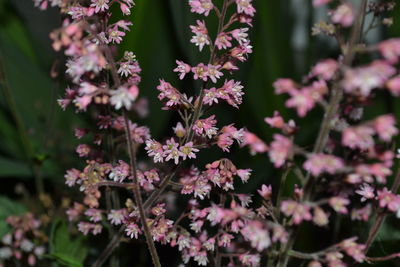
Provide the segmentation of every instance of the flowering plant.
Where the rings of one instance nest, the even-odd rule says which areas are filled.
[[[390,26],[392,20],[385,15],[396,7],[392,1],[377,2],[361,0],[356,4],[343,0],[314,0],[312,4],[316,9],[329,8],[326,20],[315,24],[312,30],[313,35],[325,35],[337,44],[340,55],[317,61],[299,83],[290,78],[279,78],[273,84],[276,95],[285,95],[285,107],[295,110],[296,118],[285,118],[282,110],[267,115],[265,122],[273,131],[271,141],[264,141],[245,126],[232,122],[224,123],[214,111],[218,105],[229,111],[239,109],[243,101],[245,84],[234,76],[253,51],[250,38],[256,12],[253,0],[188,0],[190,11],[197,17],[190,29],[192,36],[190,41],[201,55],[202,61],[194,63],[177,58],[174,70],[179,80],[191,82],[194,86],[191,91],[185,91],[160,77],[156,90],[164,111],[177,114],[169,133],[159,138],[152,136],[150,128],[139,124],[141,118],[148,116],[147,101],[141,94],[141,68],[134,52],[125,50],[119,56],[118,49],[134,23],[126,19],[116,19],[118,12],[127,17],[136,4],[131,0],[94,0],[88,1],[34,0],[35,5],[42,9],[57,5],[63,18],[62,26],[50,34],[54,50],[63,52],[67,58],[66,71],[70,84],[58,102],[62,109],[72,108],[80,115],[87,114],[97,121],[89,128],[75,128],[75,137],[83,142],[76,147],[76,154],[84,160],[84,166],[66,170],[65,185],[78,188],[82,195],[67,207],[66,214],[72,228],[77,229],[81,235],[108,237],[107,245],[98,251],[91,266],[102,266],[107,261],[118,262],[117,247],[123,242],[141,242],[146,245],[154,266],[164,266],[162,250],[167,246],[179,252],[181,265],[220,266],[259,266],[265,263],[269,266],[346,266],[392,260],[400,256],[398,252],[380,257],[369,256],[369,252],[386,218],[391,215],[400,217],[400,197],[397,193],[400,182],[400,171],[395,169],[396,152],[393,148],[398,131],[394,114],[382,114],[372,118],[363,115],[381,93],[396,97],[400,95],[400,80],[397,69],[400,55],[400,39],[389,39],[370,44],[366,39],[369,32],[378,25]],[[19,242],[20,220],[32,221],[22,234],[33,231],[33,237],[38,238],[36,230],[41,225],[29,214],[24,218],[11,217],[7,220],[14,229],[14,244],[10,234],[4,237],[0,257],[6,261],[13,255],[17,260],[22,258],[21,250],[29,253],[27,263],[34,266],[44,252],[45,239],[29,247]],[[251,160],[236,164],[231,151],[247,147],[251,155],[259,155],[269,160],[280,175],[277,187],[264,183],[254,192],[242,192],[239,187],[252,179]],[[300,252],[297,248],[303,230],[309,228],[336,235],[330,242],[316,244],[316,252]],[[323,111],[314,143],[304,143],[299,136],[303,127],[301,119],[310,115],[315,110]],[[367,235],[346,231],[336,221],[345,221],[351,224],[362,223],[367,230]],[[207,151],[220,151],[224,157],[202,159]],[[216,28],[211,22],[217,19]]]

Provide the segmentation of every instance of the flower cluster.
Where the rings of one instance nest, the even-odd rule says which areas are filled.
[[[364,118],[363,112],[382,91],[386,90],[394,96],[400,96],[400,78],[397,67],[400,55],[400,39],[392,39],[371,45],[364,43],[364,24],[369,13],[378,19],[394,7],[389,2],[378,5],[362,0],[358,7],[348,1],[326,0],[313,0],[314,7],[330,4],[329,22],[321,22],[313,27],[313,34],[324,33],[337,38],[342,54],[336,58],[323,59],[316,63],[300,83],[288,78],[280,78],[273,85],[276,94],[288,95],[285,106],[294,109],[300,119],[321,108],[324,113],[319,131],[311,145],[299,142],[300,124],[293,119],[287,120],[276,111],[264,120],[273,130],[272,141],[267,143],[253,133],[234,124],[222,125],[211,111],[214,106],[224,104],[238,109],[243,102],[244,88],[242,83],[228,77],[253,52],[248,35],[256,12],[251,0],[188,0],[191,12],[202,17],[189,27],[193,35],[190,41],[203,54],[207,53],[208,60],[194,63],[176,60],[177,67],[173,70],[180,80],[191,79],[199,87],[194,96],[161,78],[156,89],[164,110],[177,112],[180,119],[171,130],[172,136],[164,136],[159,141],[151,136],[149,128],[130,121],[128,111],[135,111],[140,117],[147,114],[145,100],[139,99],[140,67],[133,53],[126,51],[121,59],[117,60],[112,48],[122,42],[132,23],[124,20],[111,22],[113,5],[118,6],[124,15],[129,15],[133,1],[90,0],[85,2],[51,1],[52,5],[59,5],[66,16],[61,29],[54,31],[51,36],[55,50],[63,50],[68,57],[67,72],[73,83],[59,102],[63,109],[74,103],[78,111],[94,110],[98,120],[97,127],[75,130],[76,138],[90,141],[76,147],[76,153],[87,161],[83,170],[71,169],[65,175],[67,186],[77,186],[83,194],[82,202],[77,201],[67,211],[68,217],[84,235],[99,235],[106,229],[120,228],[119,234],[134,239],[145,239],[155,266],[161,266],[154,242],[176,247],[181,253],[183,263],[187,265],[191,261],[201,266],[259,266],[265,254],[271,266],[287,266],[290,256],[312,261],[309,266],[346,266],[347,262],[363,262],[385,215],[392,213],[400,214],[400,197],[397,193],[400,182],[398,173],[392,186],[388,185],[388,179],[393,173],[395,156],[392,150],[393,139],[399,133],[394,114],[386,114],[373,118]],[[227,157],[212,159],[204,166],[197,166],[194,160],[201,156],[202,150],[215,147],[228,155],[234,143],[249,147],[251,154],[263,154],[268,156],[273,166],[283,172],[278,190],[269,185],[261,185],[258,198],[251,195],[235,192],[236,182],[246,183],[250,179],[251,169],[239,168]],[[330,226],[331,219],[348,216],[350,220],[367,222],[373,213],[378,214],[365,243],[357,243],[354,236],[312,254],[294,251],[293,247],[299,226],[305,224],[325,230]],[[375,61],[356,65],[359,53],[375,53]],[[295,176],[299,180],[289,195],[284,195],[286,178]],[[122,188],[135,197],[121,199],[115,188]],[[207,19],[215,13],[219,28],[212,29]],[[44,9],[50,2],[42,0],[34,2]],[[139,158],[141,150],[147,151],[147,157]],[[111,201],[103,207],[103,197]],[[251,204],[258,203],[256,210]],[[174,205],[179,200],[182,205]]]
[[[7,224],[11,227],[11,232],[4,235],[1,241],[0,254],[0,266],[8,266],[11,262],[16,261],[20,263],[25,263],[29,266],[37,266],[46,252],[47,235],[41,230],[41,222],[37,219],[36,219],[32,213],[27,213],[19,216],[9,216],[6,220]]]

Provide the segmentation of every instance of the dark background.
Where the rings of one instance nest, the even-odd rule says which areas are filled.
[[[55,101],[62,96],[67,85],[64,74],[64,58],[62,53],[53,53],[48,35],[50,31],[59,27],[61,20],[56,9],[41,11],[33,7],[33,0],[0,0],[0,66],[5,78],[1,80],[0,115],[0,185],[1,202],[35,195],[34,175],[43,177],[46,190],[57,204],[63,196],[75,196],[64,185],[64,173],[66,169],[83,166],[83,162],[74,154],[75,146],[79,143],[73,136],[73,127],[92,127],[93,121],[90,112],[77,115],[72,108],[63,113]],[[324,9],[312,9],[311,1],[301,0],[254,0],[257,11],[251,36],[254,52],[236,75],[245,87],[244,102],[239,111],[224,104],[215,109],[220,123],[234,123],[239,127],[246,127],[268,143],[273,133],[262,119],[267,116],[271,116],[274,110],[279,110],[286,119],[295,118],[295,112],[284,107],[284,97],[275,96],[271,85],[278,77],[289,77],[300,81],[318,59],[338,56],[338,47],[328,38],[323,36],[311,37],[311,26],[324,18]],[[191,37],[189,26],[202,17],[190,13],[186,0],[137,0],[130,19],[133,23],[132,31],[126,36],[119,51],[130,50],[135,52],[142,68],[141,96],[146,96],[150,104],[150,115],[139,123],[150,127],[153,136],[157,138],[169,135],[178,118],[173,112],[161,111],[156,88],[159,78],[166,79],[182,90],[192,94],[196,92],[198,86],[187,81],[179,81],[173,71],[176,58],[195,65],[207,54],[201,53],[189,42]],[[216,150],[202,152],[199,165],[224,156],[232,158],[239,168],[253,168],[253,175],[249,183],[238,189],[243,192],[253,192],[262,183],[278,185],[280,172],[274,169],[266,156],[250,157],[246,150],[234,149],[232,154],[224,154]],[[312,144],[319,126],[322,110],[317,108],[305,118],[295,121],[301,127],[296,141],[306,147]],[[400,236],[399,223],[395,221],[389,228],[385,228],[373,253],[377,255],[389,253]],[[366,111],[366,118],[379,114],[391,112],[397,114],[399,107],[397,101],[382,92]],[[330,241],[334,233],[319,232],[305,228],[300,234],[304,236],[300,245],[304,250],[320,248]],[[380,28],[372,31],[368,40],[371,44],[382,38],[400,36],[399,5],[393,14],[396,23],[389,29]],[[286,186],[286,191],[291,192],[296,181],[293,177]],[[0,208],[0,217],[4,218],[10,211]],[[363,228],[352,227],[353,233],[363,232]],[[59,74],[54,80],[50,76],[51,70]],[[346,222],[338,221],[338,227],[346,227]],[[145,264],[147,256],[143,254],[140,261]],[[163,259],[175,260],[164,255]],[[175,255],[177,251],[170,250]]]

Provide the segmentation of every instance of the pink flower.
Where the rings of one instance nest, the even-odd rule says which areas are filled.
[[[195,152],[197,152],[200,150],[193,147],[193,142],[190,142],[180,147],[179,149],[181,153],[179,154],[182,156],[183,160],[186,160],[187,156],[189,159],[194,158],[192,159],[196,158]]]
[[[131,238],[132,240],[133,238],[137,239],[139,234],[141,233],[141,231],[137,224],[130,222],[126,227],[125,231],[127,236]]]
[[[394,38],[396,39],[391,39],[381,42],[378,46],[379,49],[383,57],[391,63],[393,64],[398,62],[398,58],[400,55],[400,38]]]
[[[288,138],[282,135],[278,134],[274,134],[273,139],[274,137],[274,141],[271,143],[270,147],[269,156],[272,163],[274,163],[274,166],[277,168],[281,167],[285,162],[288,158],[291,152],[293,146],[292,141]]]
[[[271,242],[269,233],[264,227],[262,223],[258,221],[250,221],[241,231],[241,233],[246,240],[250,241],[252,247],[261,252],[267,248],[271,245]]]
[[[191,67],[187,64],[182,61],[176,60],[176,63],[179,65],[172,71],[180,73],[179,78],[182,80],[185,76],[185,75],[191,71]]]
[[[272,128],[282,129],[285,125],[284,119],[283,119],[278,111],[275,111],[273,117],[267,117],[264,119],[265,123],[269,124]]]
[[[396,96],[400,96],[400,76],[396,76],[387,82],[386,85],[388,89],[392,94],[392,95]]]
[[[348,212],[346,206],[350,204],[350,202],[348,199],[341,197],[331,197],[329,200],[329,205],[337,212],[343,214],[347,214]]]
[[[208,64],[207,69],[207,74],[214,84],[215,83],[216,83],[218,78],[219,79],[222,75],[223,77],[223,73],[218,70],[222,67],[220,65],[216,65]]]
[[[329,222],[328,214],[321,208],[317,206],[317,207],[314,208],[314,213],[313,222],[318,226],[326,226]]]
[[[239,13],[243,13],[252,17],[254,14],[256,10],[255,9],[252,5],[252,0],[236,0],[237,8],[237,12]]]
[[[110,224],[116,225],[120,225],[124,222],[127,215],[127,213],[126,209],[114,210],[113,208],[111,211],[110,209],[108,216],[107,214],[107,219],[112,223]]]
[[[179,163],[179,158],[181,154],[178,149],[179,144],[175,142],[174,138],[168,139],[166,145],[163,146],[164,152],[163,158],[164,157],[165,157],[165,161],[169,161],[170,159],[174,159],[174,163],[177,164]]]
[[[365,67],[361,67],[354,69],[349,69],[345,71],[345,76],[343,81],[343,85],[346,92],[356,94],[360,94],[363,96],[368,96],[373,89],[383,87],[389,78],[396,73],[396,69],[392,66],[386,62],[377,60],[371,64]]]
[[[339,158],[332,155],[318,154],[312,154],[303,165],[305,169],[315,176],[319,176],[321,173],[326,172],[330,174],[332,174],[336,173],[341,170],[344,166],[343,160]]]
[[[179,138],[183,138],[186,134],[186,130],[183,126],[181,122],[178,122],[176,126],[174,127],[173,128],[175,135]]]
[[[214,8],[214,6],[212,2],[212,0],[189,0],[189,4],[191,7],[191,12],[201,14],[205,14],[203,15],[208,16],[210,11]]]
[[[118,165],[111,169],[109,176],[110,178],[111,179],[117,182],[121,183],[129,176],[130,172],[130,168],[128,164],[121,160],[119,160],[118,163]]]
[[[122,40],[122,37],[126,35],[124,32],[118,30],[118,28],[116,24],[114,27],[109,29],[108,32],[109,38],[108,36],[108,41],[114,43],[120,44]]]
[[[109,4],[109,0],[91,0],[92,4],[90,6],[95,8],[95,13],[103,12],[109,9],[108,2]]]
[[[355,191],[356,193],[362,196],[361,201],[363,202],[367,200],[368,199],[373,199],[375,196],[374,192],[374,188],[369,185],[370,184],[365,183],[360,186],[360,189]]]
[[[294,108],[297,110],[297,114],[301,117],[303,117],[315,106],[315,102],[310,90],[307,90],[306,88],[302,88],[304,89],[292,91],[291,94],[291,98],[286,101],[285,105],[290,108]]]
[[[102,211],[97,209],[88,209],[87,211],[86,209],[85,215],[89,217],[90,217],[90,221],[95,222],[100,222],[102,219]]]
[[[252,170],[250,169],[238,169],[237,171],[237,175],[239,176],[243,183],[245,183],[249,180]]]
[[[231,42],[229,42],[233,39],[229,35],[223,32],[221,32],[217,37],[215,41],[215,44],[219,50],[226,49],[232,46]]]
[[[206,89],[204,91],[205,95],[203,100],[205,105],[210,105],[210,106],[214,104],[215,102],[217,105],[219,96],[218,97],[217,89],[213,87],[214,88]]]
[[[196,121],[193,127],[193,129],[197,135],[202,136],[207,136],[208,138],[212,138],[213,136],[217,134],[217,130],[218,130],[215,126],[217,121],[215,119],[215,115],[213,115],[205,119],[201,119]]]
[[[386,208],[393,212],[396,212],[400,207],[400,198],[396,195],[394,194],[385,187],[383,190],[378,190],[377,197],[377,198],[379,201],[379,206],[382,208]]]
[[[342,144],[353,149],[357,148],[365,150],[373,146],[374,145],[374,141],[372,135],[374,134],[374,130],[370,127],[366,126],[359,126],[355,127],[350,127],[345,129],[342,134]]]
[[[150,141],[150,139],[146,141],[146,145],[145,150],[147,150],[147,152],[148,156],[153,157],[155,163],[159,162],[163,162],[164,158],[164,153],[163,146],[158,142],[152,139]]]
[[[261,188],[261,190],[257,190],[257,191],[264,199],[269,200],[272,195],[272,189],[271,185],[266,186],[268,185],[263,184]]]
[[[65,183],[70,187],[74,186],[75,184],[80,182],[80,176],[81,172],[78,170],[73,168],[73,169],[68,170],[64,177],[65,177],[66,181]]]
[[[344,27],[349,27],[352,25],[355,18],[354,12],[352,6],[348,3],[344,3],[346,4],[342,4],[338,7],[332,12],[331,17],[333,23],[341,24]]]
[[[365,255],[364,251],[366,246],[362,244],[358,244],[354,241],[357,240],[357,237],[353,237],[342,241],[340,244],[341,249],[344,250],[347,255],[351,257],[356,261],[361,263],[362,262],[363,262],[366,256]]]
[[[116,90],[112,90],[110,91],[111,99],[110,97],[110,102],[115,108],[117,110],[123,107],[128,110],[132,107],[132,103],[136,100],[139,94],[139,88],[135,85],[133,85],[128,88],[124,87],[125,86],[120,87]]]
[[[293,80],[284,78],[281,78],[274,82],[273,87],[275,88],[275,92],[276,94],[291,93],[297,90],[295,82]]]
[[[196,44],[194,45],[198,46],[200,51],[202,51],[203,47],[210,44],[210,39],[208,35],[208,31],[205,25],[204,21],[197,20],[197,25],[195,26],[190,26],[191,29],[193,33],[195,33],[190,42]]]
[[[191,67],[193,68],[191,69],[194,74],[194,78],[195,80],[200,79],[204,80],[202,81],[207,81],[208,77],[208,70],[207,66],[205,66],[202,62],[195,67]]]
[[[314,66],[311,72],[312,76],[317,76],[325,80],[331,80],[334,76],[339,67],[337,61],[336,61],[332,59],[327,59],[322,61],[321,61]]]
[[[310,208],[309,206],[305,204],[301,204],[295,201],[291,200],[287,200],[282,202],[281,207],[281,211],[287,216],[292,216],[294,225],[295,224],[300,224],[303,220],[308,221],[312,220],[312,216],[310,212]]]
[[[77,146],[76,151],[80,157],[87,157],[89,154],[91,150],[89,146],[85,144],[81,144]]]
[[[249,42],[248,37],[248,33],[249,28],[238,28],[240,29],[235,29],[230,32],[230,33],[234,39],[236,39],[240,45],[242,45]]]
[[[253,133],[249,132],[250,131],[245,131],[244,134],[244,139],[242,145],[243,146],[248,146],[250,149],[250,154],[252,155],[264,153],[268,151],[268,147],[265,143],[264,141],[263,141]]]
[[[388,142],[392,139],[392,137],[397,135],[398,133],[398,129],[394,126],[395,124],[395,119],[393,115],[382,115],[377,118],[373,121],[373,125],[377,133],[382,140]]]

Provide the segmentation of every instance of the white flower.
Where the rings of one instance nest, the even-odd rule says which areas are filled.
[[[126,87],[121,87],[116,90],[110,91],[111,96],[110,101],[113,106],[115,106],[115,109],[121,109],[119,108],[124,107],[128,110],[131,108],[132,104],[132,103],[136,98],[135,96],[130,93]]]

